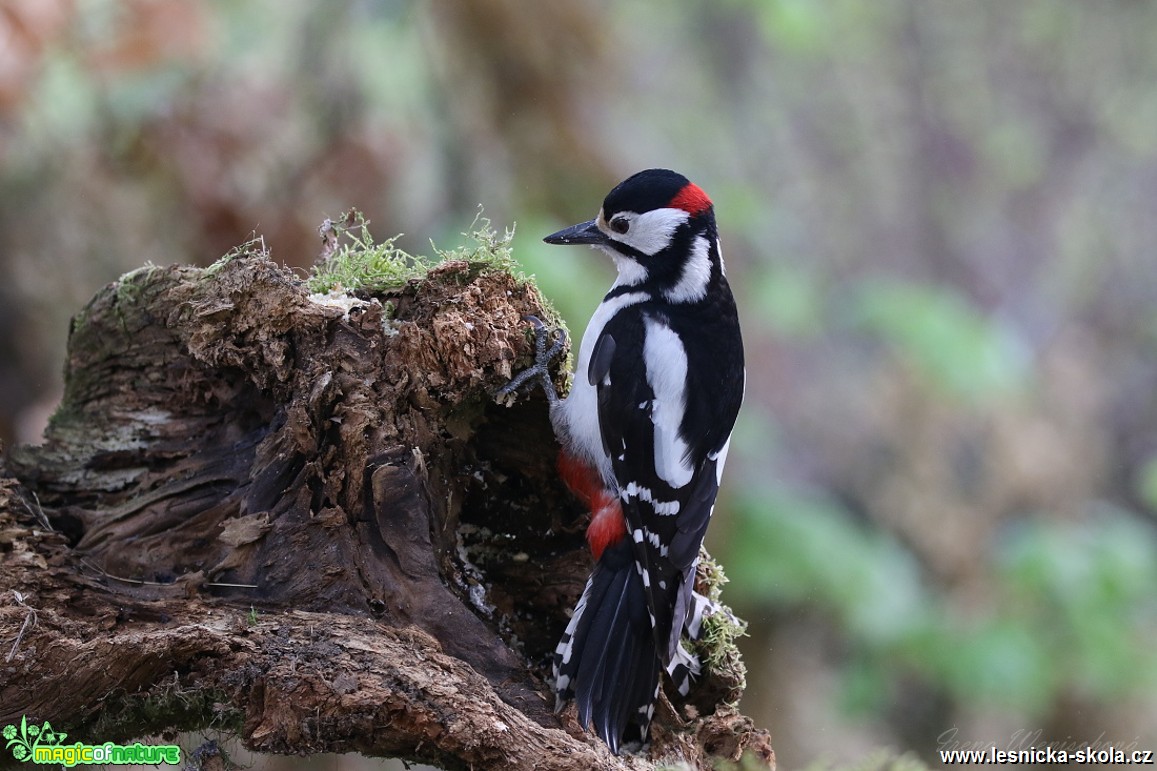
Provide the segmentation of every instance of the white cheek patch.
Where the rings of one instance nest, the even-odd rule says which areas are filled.
[[[616,218],[623,217],[627,219],[630,225],[626,233],[620,234],[608,228],[607,233],[610,237],[633,248],[647,256],[651,256],[665,249],[669,244],[672,236],[679,227],[689,221],[691,215],[682,209],[672,208],[660,208],[643,213],[623,212],[615,215]]]

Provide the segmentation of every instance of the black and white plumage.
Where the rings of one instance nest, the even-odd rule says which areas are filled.
[[[597,218],[546,237],[548,244],[589,244],[609,254],[619,275],[593,316],[580,345],[574,386],[565,400],[556,398],[548,386],[552,422],[563,448],[560,469],[570,486],[593,510],[588,536],[597,563],[554,656],[555,686],[560,706],[573,696],[583,726],[592,725],[615,753],[625,738],[645,740],[664,668],[684,695],[699,663],[679,642],[684,632],[696,638],[707,602],[692,591],[699,549],[710,519],[744,387],[743,351],[735,303],[724,273],[712,203],[702,190],[674,171],[655,169],[637,173],[607,195]],[[505,387],[511,392],[532,376],[547,378],[544,360]]]

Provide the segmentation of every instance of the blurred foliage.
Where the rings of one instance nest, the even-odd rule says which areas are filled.
[[[1031,721],[1042,720],[1068,689],[1088,699],[1111,701],[1151,695],[1157,687],[1157,593],[1157,535],[1126,512],[1107,507],[1079,523],[1053,523],[1038,517],[1010,524],[994,550],[978,549],[975,557],[994,577],[994,594],[963,609],[950,596],[930,588],[911,555],[896,539],[863,526],[839,503],[818,494],[792,494],[776,487],[759,493],[748,492],[731,506],[743,536],[729,554],[728,568],[734,583],[728,598],[740,604],[806,608],[829,617],[857,652],[845,671],[845,705],[868,714],[884,709],[896,695],[887,686],[912,670],[963,703],[1014,708]]]
[[[751,623],[743,645],[750,675],[743,707],[771,729],[782,768],[804,768],[817,757],[901,764],[871,747],[901,746],[930,761],[943,731],[990,744],[1038,727],[1043,741],[1111,737],[1157,747],[1157,542],[1157,88],[1157,5],[1139,2],[880,0],[680,0],[422,3],[411,0],[239,0],[5,0],[0,7],[0,437],[34,440],[57,396],[67,318],[102,284],[147,261],[209,263],[258,232],[274,258],[305,268],[323,250],[316,223],[356,206],[409,255],[458,239],[483,205],[498,226],[477,248],[518,259],[577,331],[611,281],[611,267],[594,254],[542,245],[542,235],[590,216],[616,181],[645,166],[676,167],[712,193],[743,321],[749,365],[747,398],[709,545],[732,579],[724,599]]]
[[[911,753],[899,754],[887,749],[879,749],[852,763],[827,762],[822,759],[809,764],[805,767],[805,771],[927,771],[928,767]]]
[[[906,363],[918,370],[949,396],[983,398],[1023,386],[1029,373],[1026,347],[1012,329],[981,313],[958,294],[941,287],[878,280],[860,285],[855,310],[860,325],[892,346]]]

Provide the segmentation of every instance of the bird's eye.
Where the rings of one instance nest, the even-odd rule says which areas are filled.
[[[618,234],[624,234],[628,231],[630,224],[626,218],[622,217],[617,217],[610,220],[609,227]]]

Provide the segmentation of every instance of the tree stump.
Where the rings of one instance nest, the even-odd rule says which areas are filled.
[[[283,753],[349,752],[402,757],[450,768],[566,769],[647,768],[658,762],[702,769],[746,754],[764,767],[775,764],[768,739],[732,706],[743,686],[735,672],[708,672],[688,704],[661,703],[649,754],[617,757],[576,725],[573,708],[556,715],[548,684],[549,657],[591,565],[583,540],[584,513],[557,481],[553,466],[557,449],[541,395],[499,405],[491,395],[532,353],[525,315],[546,313],[534,286],[481,264],[451,260],[391,292],[357,297],[311,296],[303,281],[256,250],[205,267],[143,267],[102,290],[71,322],[65,397],[40,446],[13,448],[0,478],[0,726],[28,715],[96,743],[214,726],[237,734],[255,751]]]

